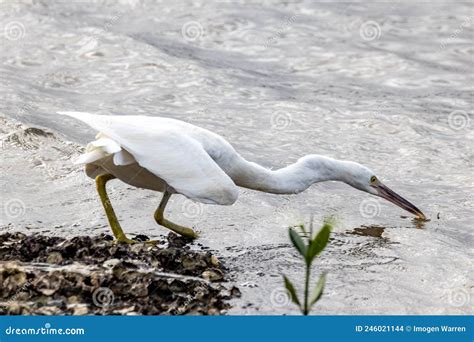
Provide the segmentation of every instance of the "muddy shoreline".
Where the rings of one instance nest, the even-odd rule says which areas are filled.
[[[38,235],[27,235],[20,233],[5,233],[0,236],[0,314],[17,315],[189,315],[224,315],[230,307],[229,300],[241,295],[239,289],[225,282],[226,270],[216,256],[207,251],[193,251],[187,245],[189,241],[182,239],[171,233],[166,240],[158,241],[158,245],[149,245],[140,241],[131,245],[115,243],[111,236],[105,235],[94,237],[85,236],[68,239]]]

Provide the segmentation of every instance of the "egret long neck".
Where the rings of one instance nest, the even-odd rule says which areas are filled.
[[[271,170],[262,166],[239,157],[237,162],[234,163],[232,169],[226,171],[229,175],[238,186],[261,191],[278,194],[292,194],[302,192],[314,183],[332,180],[343,180],[343,173],[340,171],[344,169],[344,162],[328,158],[317,156],[307,156],[288,166],[277,170]]]

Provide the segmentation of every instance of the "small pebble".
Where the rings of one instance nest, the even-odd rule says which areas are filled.
[[[221,271],[217,270],[207,270],[202,273],[202,277],[207,280],[210,281],[218,281],[223,279],[223,275]]]
[[[57,252],[53,252],[49,254],[46,260],[47,263],[52,264],[61,264],[62,260],[63,262],[63,258],[61,254],[62,253]]]
[[[212,255],[211,257],[211,261],[212,265],[217,266],[221,265],[220,264],[219,260],[218,259],[215,255]]]

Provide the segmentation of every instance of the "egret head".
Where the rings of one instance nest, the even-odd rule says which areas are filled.
[[[375,176],[374,172],[364,166],[357,163],[349,162],[343,162],[346,164],[345,171],[341,178],[346,183],[360,190],[385,199],[386,200],[391,202],[421,219],[426,219],[425,215],[415,206],[407,200],[402,197],[386,186]]]

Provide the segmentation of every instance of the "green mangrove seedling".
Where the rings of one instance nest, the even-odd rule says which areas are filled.
[[[311,266],[313,261],[324,249],[328,243],[332,226],[332,222],[330,220],[326,220],[321,230],[313,237],[312,221],[311,223],[309,233],[305,228],[303,224],[295,227],[289,227],[289,233],[290,239],[294,247],[301,255],[304,259],[305,263],[305,273],[304,294],[304,298],[303,302],[300,301],[293,284],[284,274],[284,280],[285,286],[293,303],[297,304],[304,315],[308,315],[312,307],[322,296],[324,289],[326,277],[325,272],[321,275],[317,283],[310,296],[309,293],[311,270]],[[301,229],[301,235],[294,230],[297,227]]]

